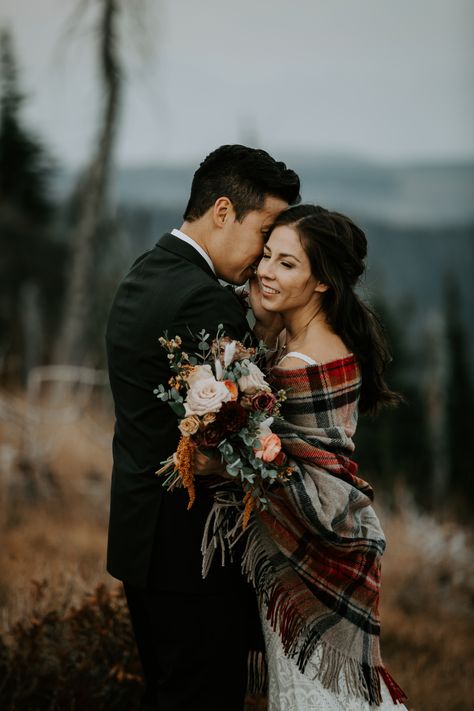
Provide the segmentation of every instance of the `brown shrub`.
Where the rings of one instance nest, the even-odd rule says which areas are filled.
[[[4,711],[76,711],[86,708],[90,711],[132,711],[136,708],[142,681],[125,602],[120,589],[110,590],[100,585],[93,595],[88,596],[80,606],[61,614],[54,610],[39,616],[34,608],[30,617],[16,624],[9,635],[8,643],[0,637],[0,695]],[[36,596],[39,603],[47,588],[47,583],[37,584]]]
[[[382,654],[390,670],[409,696],[409,707],[421,711],[469,711],[472,707],[472,680],[474,676],[474,655],[473,572],[471,548],[468,533],[454,524],[441,524],[431,517],[410,510],[402,515],[386,517],[383,521],[388,544],[383,566],[381,611],[382,623]]]

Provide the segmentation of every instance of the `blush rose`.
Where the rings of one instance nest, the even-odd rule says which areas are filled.
[[[260,447],[255,452],[256,457],[266,462],[273,462],[278,456],[281,450],[281,440],[276,434],[272,433],[265,436],[260,439]]]
[[[244,393],[250,393],[259,390],[263,390],[269,392],[271,391],[270,386],[266,383],[265,378],[261,370],[252,362],[244,362],[245,366],[248,370],[248,375],[243,375],[239,378],[238,383],[239,389]]]
[[[219,411],[223,403],[228,401],[233,397],[224,383],[215,379],[212,373],[211,367],[207,365],[197,367],[188,380],[189,388],[186,399],[184,404],[186,416],[195,415],[203,416],[207,413]]]

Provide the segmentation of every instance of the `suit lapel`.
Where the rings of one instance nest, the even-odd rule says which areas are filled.
[[[156,247],[163,249],[173,254],[190,262],[203,269],[206,273],[217,281],[218,279],[203,257],[199,253],[196,249],[182,240],[169,233],[165,233],[157,243]]]

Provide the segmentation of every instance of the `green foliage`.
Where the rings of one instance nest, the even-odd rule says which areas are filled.
[[[124,596],[119,588],[111,591],[100,585],[93,595],[89,595],[78,609],[73,608],[64,614],[54,611],[41,614],[34,613],[29,620],[16,625],[8,642],[0,637],[0,693],[3,711],[17,711],[24,709],[30,711],[76,711],[81,708],[90,711],[134,711],[141,695],[142,683],[141,671]]]

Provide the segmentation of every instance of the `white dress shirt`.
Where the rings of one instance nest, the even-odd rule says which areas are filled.
[[[200,245],[187,235],[181,231],[175,228],[171,232],[172,235],[178,238],[192,246],[203,258],[207,263],[213,272],[215,275],[216,273],[214,266],[210,257],[209,256]]]

